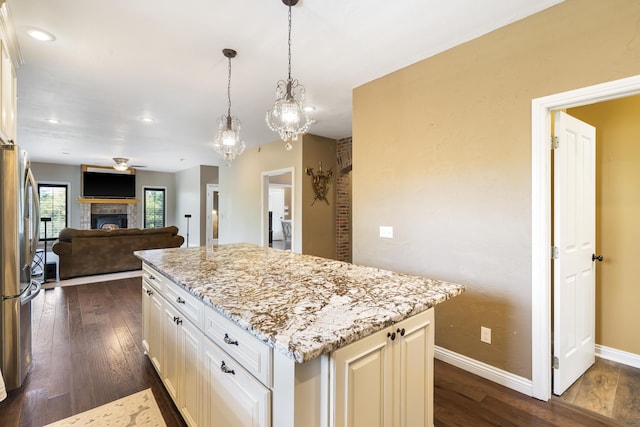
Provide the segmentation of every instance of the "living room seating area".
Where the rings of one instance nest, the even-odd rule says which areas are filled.
[[[59,256],[59,278],[63,280],[75,277],[126,271],[141,269],[141,261],[133,255],[134,251],[140,250],[179,247],[184,243],[184,237],[178,234],[178,228],[174,226],[169,227],[141,229],[135,228],[127,228],[108,230],[82,230],[71,228],[66,228],[61,231],[57,240],[53,247],[53,252]]]

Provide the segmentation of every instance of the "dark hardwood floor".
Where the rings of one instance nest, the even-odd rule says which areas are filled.
[[[0,426],[39,427],[146,389],[151,388],[168,426],[186,426],[141,347],[141,279],[137,277],[115,281],[56,288],[44,291],[33,301],[32,312],[33,359],[31,370],[23,387],[10,392],[8,398],[0,404]]]
[[[56,288],[42,292],[33,302],[33,364],[24,386],[9,393],[9,398],[0,404],[0,427],[39,427],[148,388],[152,390],[168,426],[181,426],[185,425],[141,347],[141,279],[138,277],[107,282]],[[614,421],[555,399],[549,402],[538,401],[437,360],[435,366],[435,426],[619,426]]]

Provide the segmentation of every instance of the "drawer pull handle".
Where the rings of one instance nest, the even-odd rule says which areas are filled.
[[[180,297],[177,297],[176,302],[180,304],[185,304],[185,300]]]
[[[149,274],[148,279],[152,280],[155,280],[155,277],[153,275],[150,275]]]
[[[223,373],[231,374],[235,375],[235,371],[227,366],[223,360],[220,368]]]
[[[238,346],[239,345],[237,340],[232,340],[225,332],[224,341],[225,343],[230,345],[234,345]]]

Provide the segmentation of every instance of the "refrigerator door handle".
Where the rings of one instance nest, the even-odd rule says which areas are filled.
[[[31,280],[31,286],[27,287],[27,289],[31,289],[35,287],[28,296],[22,298],[21,303],[21,304],[25,304],[28,303],[36,297],[40,293],[41,289],[41,283],[35,280]]]
[[[30,268],[34,258],[39,240],[40,207],[39,204],[39,195],[37,189],[37,185],[30,167],[27,171],[25,181],[25,192],[30,184],[32,190],[31,193],[33,201],[35,220],[30,222],[32,236],[31,243],[30,252],[26,258],[24,268]],[[25,196],[25,203],[24,210],[25,214],[29,213],[28,204],[29,202]],[[30,218],[25,217],[25,221]]]
[[[2,296],[3,301],[7,300],[18,299],[18,298],[23,299],[29,292],[33,286],[36,286],[37,290],[35,294],[40,293],[39,292],[41,287],[40,283],[34,280],[33,280],[30,285],[31,286],[27,286],[18,294],[14,295]],[[33,298],[31,298],[27,297],[29,301]]]

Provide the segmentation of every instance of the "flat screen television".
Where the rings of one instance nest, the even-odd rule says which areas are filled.
[[[135,198],[135,174],[106,173],[86,171],[83,174],[83,197],[110,198]]]

